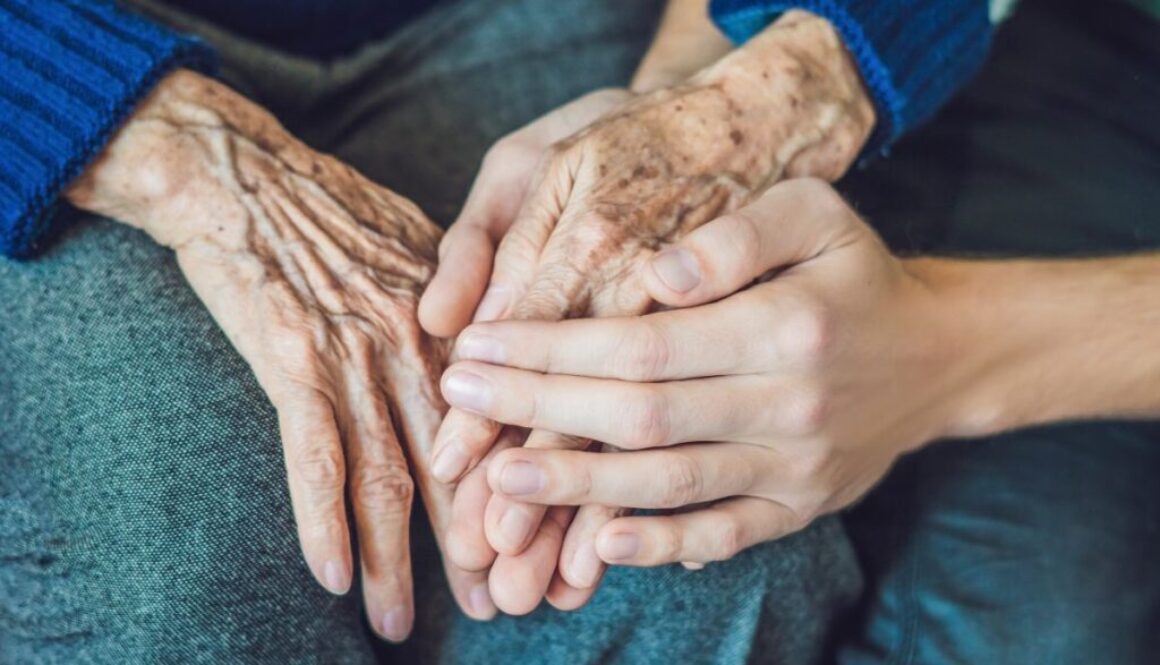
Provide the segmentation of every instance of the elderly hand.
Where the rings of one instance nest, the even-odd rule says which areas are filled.
[[[659,246],[742,204],[780,178],[811,174],[834,179],[843,173],[859,152],[874,123],[873,108],[835,31],[823,19],[792,11],[762,35],[681,84],[633,97],[583,130],[547,148],[534,174],[527,167],[534,160],[507,156],[532,144],[521,132],[499,143],[486,161],[470,203],[441,246],[441,265],[422,302],[421,317],[426,329],[442,336],[457,333],[474,313],[475,319],[548,319],[641,314],[652,305],[637,269]],[[438,480],[462,483],[449,538],[450,555],[463,567],[484,567],[494,556],[547,551],[568,517],[542,523],[543,508],[498,497],[490,500],[480,471],[465,476],[491,448],[499,426],[462,409],[452,409],[439,429],[433,465]],[[534,574],[502,563],[508,577],[519,581],[517,592],[502,587],[493,571],[491,589],[500,608],[510,612],[530,611],[550,581],[551,567]],[[565,542],[561,579],[576,588],[592,589],[602,569],[584,536]],[[529,447],[581,449],[589,440],[533,430],[524,444]],[[572,533],[592,533],[613,514],[596,506],[582,510]],[[521,181],[518,187],[495,186],[503,176]],[[492,263],[491,243],[500,240]],[[449,381],[444,390],[461,388]],[[490,273],[486,294],[479,296]]]
[[[423,335],[415,318],[420,293],[433,272],[439,231],[411,202],[376,185],[334,158],[316,153],[290,136],[270,115],[223,86],[189,72],[170,75],[141,106],[98,161],[67,193],[72,203],[136,226],[175,251],[187,280],[250,366],[278,412],[292,502],[305,558],[317,579],[332,593],[345,593],[353,582],[347,509],[354,515],[365,602],[374,629],[390,640],[401,640],[409,633],[414,617],[408,533],[413,484],[401,438],[406,441],[436,531],[442,534],[451,498],[447,487],[427,481],[426,459],[444,408],[435,381],[445,362],[446,346]],[[481,574],[447,568],[458,601],[473,615],[484,619],[494,614]]]
[[[654,300],[678,308],[641,317],[559,322],[502,322],[474,324],[457,341],[458,362],[445,373],[444,383],[477,386],[472,398],[444,389],[451,404],[502,422],[608,442],[627,451],[614,455],[518,448],[499,452],[488,465],[490,489],[503,496],[548,505],[595,505],[681,510],[662,515],[618,518],[600,528],[595,549],[603,562],[636,566],[727,559],[743,548],[796,531],[820,515],[850,505],[880,479],[899,455],[940,435],[972,433],[971,421],[960,414],[967,390],[987,364],[954,322],[957,318],[919,262],[899,261],[827,184],[805,178],[776,185],[751,206],[702,226],[640,268],[641,283]]]

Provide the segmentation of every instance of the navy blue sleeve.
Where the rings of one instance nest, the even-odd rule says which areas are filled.
[[[903,134],[929,118],[978,71],[989,49],[992,33],[988,2],[982,0],[711,0],[710,11],[718,26],[736,43],[742,43],[765,28],[783,12],[795,9],[805,10],[828,20],[840,35],[856,63],[877,110],[878,124],[864,154],[881,153]]]
[[[177,34],[102,0],[0,0],[0,253],[14,258],[33,255],[51,226],[55,204],[64,188],[96,157],[134,107],[166,73],[177,67],[211,68],[213,55],[203,43]]]

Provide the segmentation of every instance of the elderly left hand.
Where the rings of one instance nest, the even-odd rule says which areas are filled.
[[[596,536],[596,552],[607,563],[639,565],[722,560],[749,546],[796,531],[820,515],[850,505],[880,479],[900,454],[942,435],[968,433],[955,409],[968,402],[964,393],[987,363],[964,342],[928,268],[938,261],[899,261],[828,185],[817,180],[794,180],[777,185],[751,206],[706,224],[641,268],[645,286],[656,301],[681,308],[640,317],[556,322],[499,322],[474,324],[458,339],[458,362],[443,375],[443,394],[451,404],[502,422],[607,442],[628,451],[617,454],[514,448],[500,452],[488,466],[491,490],[518,500],[551,505],[596,505],[684,510],[656,516],[621,517],[604,525]],[[729,296],[771,273],[775,276]]]

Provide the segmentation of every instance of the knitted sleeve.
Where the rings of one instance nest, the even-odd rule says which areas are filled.
[[[63,189],[83,171],[151,87],[171,69],[185,66],[204,70],[212,66],[212,54],[203,43],[177,34],[103,0],[0,0],[0,253],[12,257],[29,257],[42,245],[54,218],[54,207]]]
[[[717,24],[734,42],[742,43],[763,29],[781,13],[793,9],[801,9],[825,18],[835,27],[858,66],[878,112],[878,125],[865,154],[882,152],[903,134],[929,118],[976,73],[985,59],[991,41],[992,29],[988,0],[711,0],[710,11]]]

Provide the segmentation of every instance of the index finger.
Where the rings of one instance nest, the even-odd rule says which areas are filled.
[[[640,382],[666,381],[699,377],[751,373],[754,360],[771,349],[770,336],[774,327],[770,307],[757,307],[745,293],[733,298],[694,308],[661,312],[643,316],[594,319],[573,319],[556,322],[532,321],[504,321],[473,324],[464,331],[457,342],[455,353],[458,358],[553,374],[566,374]]]

